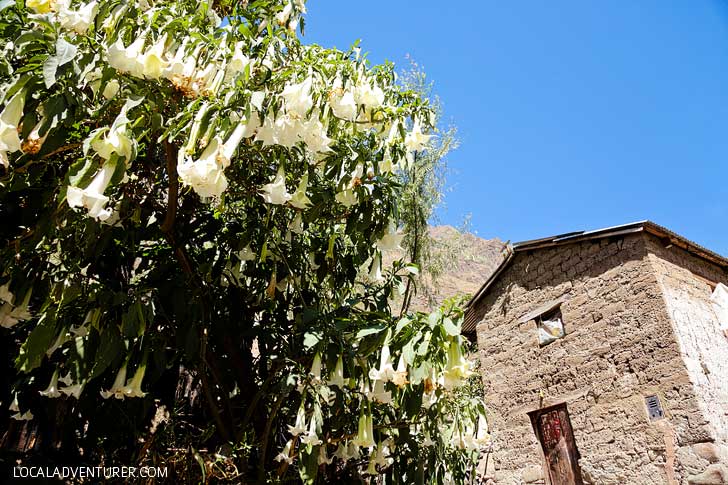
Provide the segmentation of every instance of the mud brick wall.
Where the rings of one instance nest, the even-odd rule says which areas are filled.
[[[646,239],[651,262],[658,279],[680,348],[681,356],[695,390],[699,407],[709,424],[709,437],[703,442],[678,442],[678,452],[682,475],[687,477],[689,483],[728,483],[728,470],[726,466],[728,454],[728,339],[722,331],[710,297],[716,283],[728,284],[728,273],[719,267],[676,247],[665,247],[664,243],[653,236],[647,234]]]
[[[666,302],[656,268],[660,259],[650,251],[654,245],[644,233],[515,253],[514,258],[475,309],[483,316],[476,329],[487,404],[492,413],[491,422],[496,442],[495,451],[490,458],[488,473],[500,484],[544,483],[542,453],[526,413],[561,402],[567,402],[585,483],[604,484],[684,484],[712,459],[721,450],[705,449],[715,438],[715,430],[697,397]],[[534,320],[518,323],[520,318],[542,305],[564,297],[561,307],[566,336],[540,349]],[[644,400],[647,395],[659,396],[666,418],[650,422]],[[692,462],[688,471],[681,459]],[[699,481],[690,483],[724,483]]]

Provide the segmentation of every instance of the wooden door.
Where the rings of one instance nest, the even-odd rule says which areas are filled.
[[[548,485],[582,485],[582,481],[578,461],[579,457],[567,409],[565,403],[529,413],[535,433],[541,444],[545,460],[544,469]]]

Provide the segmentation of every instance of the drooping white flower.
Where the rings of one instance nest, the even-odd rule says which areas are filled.
[[[50,382],[48,386],[45,390],[39,392],[40,395],[45,397],[52,398],[57,398],[61,396],[61,394],[58,389],[58,382],[59,372],[57,368],[56,368],[53,374]]]
[[[335,200],[341,204],[348,208],[358,203],[358,196],[353,189],[345,189],[335,194]]]
[[[354,97],[357,103],[364,105],[368,108],[377,108],[383,105],[385,96],[383,90],[377,86],[372,86],[369,82],[364,82],[358,83],[354,90]]]
[[[20,305],[16,306],[6,301],[0,308],[0,327],[7,328],[11,328],[21,321],[22,321],[32,318],[32,315],[29,311],[28,305],[32,291],[30,289],[26,294],[23,301]]]
[[[370,379],[377,381],[381,381],[385,383],[392,380],[395,372],[393,366],[391,359],[389,346],[385,344],[382,349],[380,355],[380,365],[379,369],[371,369],[369,372]]]
[[[40,135],[40,130],[47,121],[44,115],[36,124],[26,138],[21,144],[21,149],[23,153],[36,154],[41,150],[42,146],[50,132],[50,129],[47,129],[44,135]]]
[[[300,124],[301,130],[299,134],[300,139],[304,142],[309,150],[314,153],[324,153],[331,152],[330,144],[334,141],[328,137],[326,129],[322,122],[318,118],[318,113],[314,113],[310,119]]]
[[[333,455],[332,457],[328,457],[326,448],[326,444],[319,447],[319,452],[317,461],[319,465],[325,465],[323,464],[330,465],[333,461]]]
[[[21,141],[18,132],[18,125],[23,115],[25,93],[22,89],[10,99],[0,115],[0,162],[5,168],[9,167],[9,162],[7,158],[7,153],[11,153],[21,149]]]
[[[56,4],[57,16],[59,24],[65,29],[73,31],[79,34],[85,34],[95,17],[97,9],[97,1],[95,0],[82,5],[76,10],[70,9],[70,0],[56,0]]]
[[[134,376],[129,380],[121,390],[124,396],[134,398],[140,397],[144,397],[146,393],[142,391],[141,386],[145,374],[146,366],[146,356],[135,372]]]
[[[328,383],[329,386],[336,386],[340,388],[340,389],[344,389],[348,383],[348,380],[344,378],[343,365],[343,359],[341,355],[339,355],[335,366],[330,376]]]
[[[422,444],[425,447],[429,447],[435,445],[435,443],[431,438],[429,432],[426,431],[424,434],[424,438]]]
[[[146,35],[142,35],[136,39],[126,48],[121,38],[118,38],[117,41],[108,48],[107,53],[109,65],[121,72],[140,78],[144,78],[144,67],[142,54],[142,50],[146,39]]]
[[[385,381],[381,380],[375,380],[374,385],[371,391],[367,395],[368,398],[377,402],[384,404],[390,404],[392,401],[391,391],[386,391],[384,387]]]
[[[306,113],[313,107],[313,99],[311,94],[311,90],[313,82],[312,78],[310,76],[300,83],[286,85],[281,93],[285,103],[286,112],[301,118],[305,117]]]
[[[14,297],[13,293],[9,291],[10,282],[7,282],[7,283],[1,286],[0,287],[0,301],[6,302],[12,304]]]
[[[141,102],[129,100],[124,106],[110,127],[94,130],[88,137],[90,147],[102,158],[106,160],[110,159],[113,153],[124,158],[127,164],[131,162],[134,156],[136,141],[129,134],[127,127],[129,120],[127,116],[127,110]]]
[[[291,451],[293,444],[293,440],[289,440],[285,445],[283,449],[280,453],[275,456],[274,460],[280,462],[285,461],[289,465],[293,463],[294,459],[291,455]]]
[[[334,82],[328,97],[329,104],[335,116],[346,121],[352,121],[356,118],[358,110],[353,91],[342,89],[342,82],[340,78],[337,78]]]
[[[69,374],[63,378],[58,380],[62,383],[67,386],[59,389],[60,393],[69,396],[79,399],[85,385],[84,382],[73,383],[69,373]]]
[[[206,198],[208,197],[219,198],[229,185],[225,176],[223,163],[229,163],[229,159],[225,159],[225,154],[221,147],[221,139],[216,136],[208,145],[202,153],[199,160],[194,160],[188,157],[185,158],[183,162],[178,164],[177,171],[184,185],[191,186],[200,197]]]
[[[118,372],[114,382],[111,388],[105,391],[100,391],[101,395],[105,400],[113,396],[117,399],[124,399],[125,397],[124,389],[126,380],[127,364],[126,361],[120,370]]]
[[[317,425],[316,421],[313,416],[310,421],[309,428],[307,432],[301,437],[301,443],[306,445],[315,446],[322,444],[324,442],[317,436]]]
[[[251,59],[243,53],[243,42],[237,42],[234,48],[233,56],[227,64],[225,77],[228,80],[243,72],[251,63]]]
[[[321,370],[322,366],[320,353],[317,352],[313,360],[311,368],[308,375],[312,376],[314,382],[321,381]]]
[[[276,21],[281,27],[286,25],[293,10],[293,6],[291,3],[287,3],[281,11],[275,17]]]
[[[285,178],[285,172],[282,164],[278,169],[277,173],[272,182],[263,186],[261,191],[261,195],[265,201],[265,202],[273,204],[280,205],[287,203],[293,197],[286,191]]]
[[[145,78],[154,79],[160,78],[169,64],[165,57],[166,34],[163,34],[154,45],[145,51],[140,60],[142,67],[142,73]]]
[[[384,280],[384,278],[381,271],[382,267],[381,260],[381,255],[378,251],[373,259],[369,274],[369,279],[375,282],[380,282]]]
[[[432,135],[425,135],[421,130],[419,120],[416,119],[413,125],[412,131],[407,134],[405,138],[405,145],[410,152],[419,151],[423,150],[427,145]]]
[[[461,385],[464,380],[473,375],[473,371],[471,370],[472,364],[469,360],[465,359],[462,354],[460,345],[455,339],[449,343],[447,361],[440,380],[440,384],[446,389],[450,390]]]
[[[376,245],[381,251],[398,250],[402,249],[400,245],[404,237],[404,233],[398,233],[395,226],[392,222],[388,228],[388,232],[380,239],[377,241]]]
[[[25,4],[27,8],[32,10],[38,14],[44,14],[50,12],[54,4],[53,0],[26,0]]]
[[[373,436],[373,420],[370,413],[362,411],[359,419],[357,436],[352,441],[357,447],[370,448],[376,445]]]
[[[311,202],[306,194],[306,190],[308,185],[308,172],[302,177],[297,189],[291,197],[289,201],[290,205],[299,209],[305,209],[311,206]]]
[[[408,372],[407,371],[407,365],[404,359],[404,356],[400,356],[398,363],[397,368],[394,372],[392,377],[392,381],[397,387],[401,388],[407,385],[409,382],[407,379]]]
[[[116,163],[110,161],[106,161],[87,187],[82,189],[78,187],[72,186],[67,186],[67,201],[70,207],[83,207],[88,210],[88,215],[94,219],[105,220],[109,218],[112,212],[105,208],[105,206],[109,199],[104,193],[107,188],[116,169]]]
[[[302,401],[297,413],[296,420],[293,426],[289,425],[288,428],[289,432],[294,436],[297,436],[306,432],[306,417],[304,404]]]

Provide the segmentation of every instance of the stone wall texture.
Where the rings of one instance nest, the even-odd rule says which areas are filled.
[[[542,453],[527,413],[553,404],[567,403],[585,484],[728,484],[728,340],[720,331],[710,303],[711,282],[728,283],[727,272],[676,247],[666,248],[659,239],[642,232],[631,235],[600,239],[516,253],[511,262],[478,303],[476,313],[483,316],[477,327],[479,354],[495,447],[488,459],[487,475],[499,484],[545,483]],[[560,299],[566,337],[539,348],[535,320],[519,323],[519,319],[543,305]],[[666,418],[650,422],[644,398],[649,395],[659,396]]]

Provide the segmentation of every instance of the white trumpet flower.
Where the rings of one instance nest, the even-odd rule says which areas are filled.
[[[0,327],[7,328],[11,328],[21,321],[27,320],[33,317],[29,311],[28,306],[32,291],[30,289],[26,294],[23,301],[20,305],[15,306],[9,301],[5,301],[1,307],[0,305]]]
[[[381,253],[377,252],[373,260],[369,274],[369,279],[375,282],[380,282],[384,280],[384,278],[381,271],[382,267],[381,260]]]
[[[117,399],[124,399],[125,395],[124,390],[126,379],[127,365],[126,362],[118,372],[114,382],[111,388],[105,391],[100,391],[101,395],[105,400],[113,396]]]
[[[397,368],[394,372],[392,377],[392,381],[397,387],[401,388],[407,385],[409,382],[407,379],[408,372],[407,371],[407,365],[404,359],[404,356],[400,356],[398,363]]]
[[[40,395],[45,397],[52,398],[57,398],[61,396],[61,394],[58,389],[58,382],[59,372],[57,368],[53,374],[50,382],[48,386],[45,390],[39,392]]]
[[[293,444],[293,440],[289,440],[285,445],[283,449],[279,454],[275,456],[274,460],[281,462],[285,461],[289,465],[293,463],[294,459],[289,455],[291,455],[291,451]]]
[[[336,386],[343,390],[346,386],[348,384],[348,380],[344,378],[343,365],[343,359],[341,355],[339,355],[335,367],[330,376],[328,383],[329,386]]]
[[[289,204],[299,209],[304,209],[308,208],[312,204],[310,200],[306,194],[306,190],[308,185],[308,175],[306,172],[303,176],[296,190],[291,197],[289,201]]]
[[[404,237],[404,233],[398,233],[394,224],[392,223],[388,226],[388,231],[382,238],[378,240],[376,244],[379,249],[383,251],[396,250],[400,250],[402,249],[400,245]]]
[[[134,376],[131,378],[121,390],[125,398],[126,397],[136,398],[139,397],[143,397],[147,394],[142,391],[141,386],[145,374],[146,366],[146,356],[135,372]]]
[[[355,87],[354,92],[354,97],[357,103],[364,105],[368,108],[377,108],[383,105],[385,96],[383,91],[380,87],[371,85],[367,82],[362,82]]]
[[[219,161],[225,162],[223,153],[221,159],[220,145],[221,141],[219,137],[215,137],[208,145],[201,155],[199,160],[195,161],[188,157],[181,163],[178,164],[177,171],[184,185],[191,186],[200,197],[208,197],[219,198],[227,188],[228,184],[227,179],[224,174],[224,168]]]
[[[109,199],[104,193],[110,182],[116,168],[116,163],[107,161],[101,168],[87,187],[82,189],[74,186],[68,186],[67,191],[67,201],[70,207],[83,207],[88,210],[88,215],[93,218],[102,221],[108,219],[111,215],[111,211],[105,208],[105,206]]]
[[[356,438],[354,438],[353,442],[357,447],[370,448],[376,445],[373,436],[373,420],[371,414],[367,412],[362,412],[359,419],[358,426],[358,432]]]
[[[446,365],[439,382],[445,389],[450,390],[462,385],[463,381],[473,374],[471,362],[463,357],[459,343],[456,341],[451,341],[448,348]]]
[[[317,436],[317,425],[315,420],[312,416],[310,423],[308,431],[301,437],[301,443],[306,445],[315,446],[322,444],[324,442]]]
[[[345,91],[342,87],[342,82],[340,78],[337,78],[334,82],[328,98],[329,104],[335,116],[346,121],[352,121],[356,118],[358,110],[353,91],[347,90]]]
[[[284,99],[285,103],[286,112],[294,115],[300,118],[304,117],[309,110],[313,107],[313,99],[311,95],[311,90],[313,82],[312,78],[309,77],[300,83],[294,84],[287,84],[281,93],[281,97]]]
[[[306,419],[305,408],[302,402],[297,413],[296,420],[293,426],[288,425],[288,430],[293,436],[297,436],[302,434],[306,432]]]
[[[277,173],[272,182],[263,186],[261,191],[261,195],[266,203],[281,205],[286,203],[291,200],[292,196],[287,192],[285,182],[285,172],[282,164],[278,169]]]
[[[121,72],[128,73],[133,76],[140,78],[144,78],[144,66],[143,62],[142,49],[146,40],[145,34],[135,40],[127,47],[125,47],[121,38],[118,38],[116,42],[109,47],[107,52],[109,65]]]
[[[145,78],[156,79],[160,78],[170,62],[166,61],[164,48],[166,43],[166,34],[163,34],[158,41],[147,50],[141,57],[139,61],[142,67],[142,73]]]
[[[243,53],[243,42],[237,42],[234,48],[233,56],[227,64],[225,77],[228,80],[245,70],[251,63],[251,59]]]
[[[13,96],[0,114],[0,162],[5,168],[9,167],[9,161],[6,154],[21,150],[21,141],[18,132],[18,126],[23,115],[25,93],[22,90]]]
[[[380,359],[380,369],[371,369],[369,372],[370,379],[377,381],[381,381],[385,383],[393,379],[395,373],[391,359],[389,346],[385,344],[381,350]]]
[[[319,448],[319,452],[318,456],[317,461],[319,465],[325,465],[323,464],[330,465],[333,461],[333,455],[332,457],[328,457],[326,448],[325,444]]]
[[[370,399],[383,404],[390,404],[392,401],[391,391],[386,391],[384,387],[385,381],[381,380],[374,380],[374,386],[371,392],[367,393],[367,397]]]
[[[72,10],[70,7],[70,0],[56,0],[56,4],[57,16],[59,24],[65,29],[73,31],[81,35],[85,34],[95,17],[97,9],[97,1],[94,0],[81,6],[78,10]]]
[[[432,135],[425,135],[421,130],[419,120],[415,120],[413,127],[411,132],[406,135],[405,140],[405,145],[410,152],[419,151],[423,150],[427,145]]]

